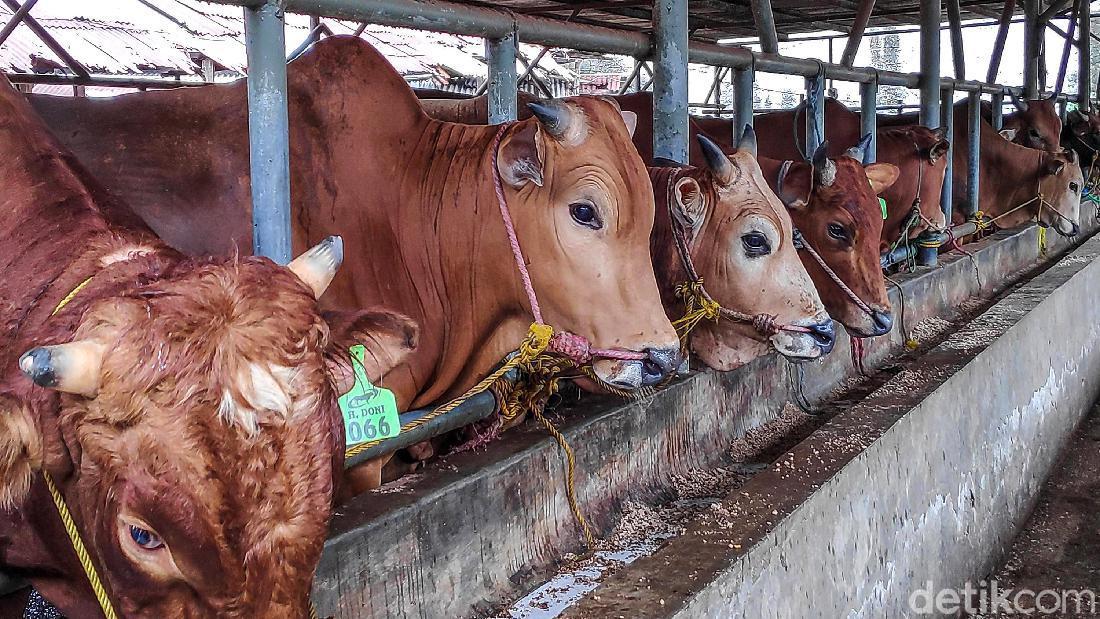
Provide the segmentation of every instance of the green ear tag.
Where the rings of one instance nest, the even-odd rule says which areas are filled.
[[[886,199],[879,197],[878,199],[881,207],[883,221],[888,218],[888,213]]]
[[[365,349],[364,345],[356,345],[349,348],[355,380],[352,388],[337,400],[343,416],[345,433],[345,441],[347,447],[374,440],[389,438],[398,435],[401,428],[395,397],[391,391],[372,385],[365,373],[364,365]]]

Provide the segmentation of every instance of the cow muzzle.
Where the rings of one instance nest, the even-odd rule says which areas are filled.
[[[647,358],[636,360],[598,359],[593,362],[592,367],[595,374],[601,381],[615,388],[630,391],[658,385],[668,378],[676,374],[682,362],[679,345],[671,347],[651,347],[643,350]]]
[[[830,353],[834,347],[836,335],[835,322],[826,315],[812,320],[801,321],[793,324],[806,328],[808,332],[800,332],[782,331],[772,336],[771,342],[777,352],[792,361],[798,362],[818,359]]]
[[[1066,218],[1059,218],[1057,222],[1054,226],[1055,230],[1061,235],[1065,237],[1073,237],[1078,235],[1080,231],[1080,227],[1077,222]]]

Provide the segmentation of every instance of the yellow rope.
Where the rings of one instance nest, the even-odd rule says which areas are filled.
[[[63,496],[48,471],[42,470],[44,480],[56,506],[60,518],[79,562],[84,570],[85,574],[106,619],[117,619],[117,615],[90,556],[83,542],[79,531]],[[90,276],[84,280],[59,302],[51,314],[55,315],[74,299],[78,293],[88,285],[94,276]]]
[[[683,317],[672,322],[681,342],[681,346],[685,346],[688,335],[702,320],[718,320],[721,314],[721,307],[716,301],[706,298],[702,292],[702,280],[696,280],[682,283],[676,286],[675,293],[678,298],[682,299],[685,305],[685,313]]]
[[[536,408],[532,412],[535,417],[555,439],[566,458],[566,473],[567,499],[571,510],[581,529],[589,550],[595,550],[595,541],[591,529],[580,508],[576,497],[575,486],[575,469],[576,465],[574,453],[563,435],[550,420],[546,418],[541,410]]]

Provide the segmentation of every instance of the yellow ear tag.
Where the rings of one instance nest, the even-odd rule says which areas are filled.
[[[349,348],[355,380],[352,388],[338,399],[338,404],[343,416],[346,446],[350,447],[365,442],[393,437],[400,433],[401,427],[394,394],[389,390],[373,386],[366,375],[364,367],[365,349],[364,345],[355,345]]]

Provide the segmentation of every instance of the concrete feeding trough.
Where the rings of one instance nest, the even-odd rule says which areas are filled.
[[[553,575],[563,553],[582,551],[582,540],[567,503],[563,474],[564,463],[555,443],[537,428],[527,426],[482,452],[461,454],[437,462],[416,483],[359,497],[338,511],[317,575],[313,598],[322,617],[448,617],[489,615],[529,592]],[[731,373],[699,372],[644,400],[626,404],[592,398],[560,408],[561,428],[577,454],[576,490],[584,512],[597,531],[607,532],[614,526],[626,501],[657,502],[671,498],[669,477],[720,464],[733,440],[777,416],[793,395],[790,365],[773,354]],[[1033,225],[1022,229],[1003,231],[969,247],[972,255],[944,255],[939,268],[898,277],[905,299],[905,323],[910,326],[930,317],[951,315],[965,300],[993,295],[1020,278],[1024,270],[1070,247],[1067,241],[1052,238],[1046,258],[1040,257]],[[842,341],[827,361],[803,366],[802,390],[811,401],[823,399],[855,371]],[[905,348],[904,337],[898,330],[867,348],[866,366],[874,368]],[[648,599],[625,613],[598,605],[587,596],[574,611],[589,616],[649,616]],[[987,369],[997,381],[1006,365],[1026,372],[1048,364],[1031,347],[1027,359],[1002,357]],[[840,522],[850,522],[854,515],[839,491],[822,509]],[[793,493],[783,499],[769,495],[761,504],[786,516],[799,510]],[[668,549],[685,543],[676,538],[651,557],[636,559],[622,574],[656,564]],[[797,460],[795,470],[824,484],[832,470]],[[716,563],[714,601],[733,594]],[[1065,332],[1059,335],[1078,348],[1089,334]],[[849,579],[852,587],[874,587],[876,575]],[[679,608],[687,609],[688,602],[713,591],[685,591]],[[955,467],[959,445],[941,454],[943,462]],[[765,536],[763,531],[745,537],[741,554]],[[920,468],[911,462],[909,468],[893,469],[895,481]],[[993,399],[975,389],[970,399],[987,406]],[[776,561],[777,569],[797,563],[789,553]],[[1088,235],[1097,226],[1090,212],[1083,223]],[[900,310],[901,292],[892,290],[892,304]],[[813,538],[814,528],[807,523],[800,534]],[[734,561],[739,553],[721,553],[722,561]],[[600,600],[628,595],[625,587]],[[1031,328],[1029,336],[1047,338],[1039,328]],[[904,520],[909,512],[897,511],[894,525]],[[860,499],[878,504],[871,490]],[[957,466],[977,472],[969,459]],[[789,570],[770,575],[779,583]],[[669,595],[667,613],[678,608]],[[686,564],[667,567],[685,574]],[[1084,400],[1083,384],[1072,389]],[[896,420],[905,416],[900,409],[890,413]],[[742,616],[799,616],[750,613]],[[997,528],[1009,536],[1012,524]],[[705,606],[721,615],[729,609]],[[1058,306],[1057,310],[1075,312],[1077,308]],[[966,392],[955,392],[955,406]],[[917,556],[930,561],[932,551]],[[1037,477],[1042,467],[1027,471]],[[893,450],[900,462],[905,453]]]

